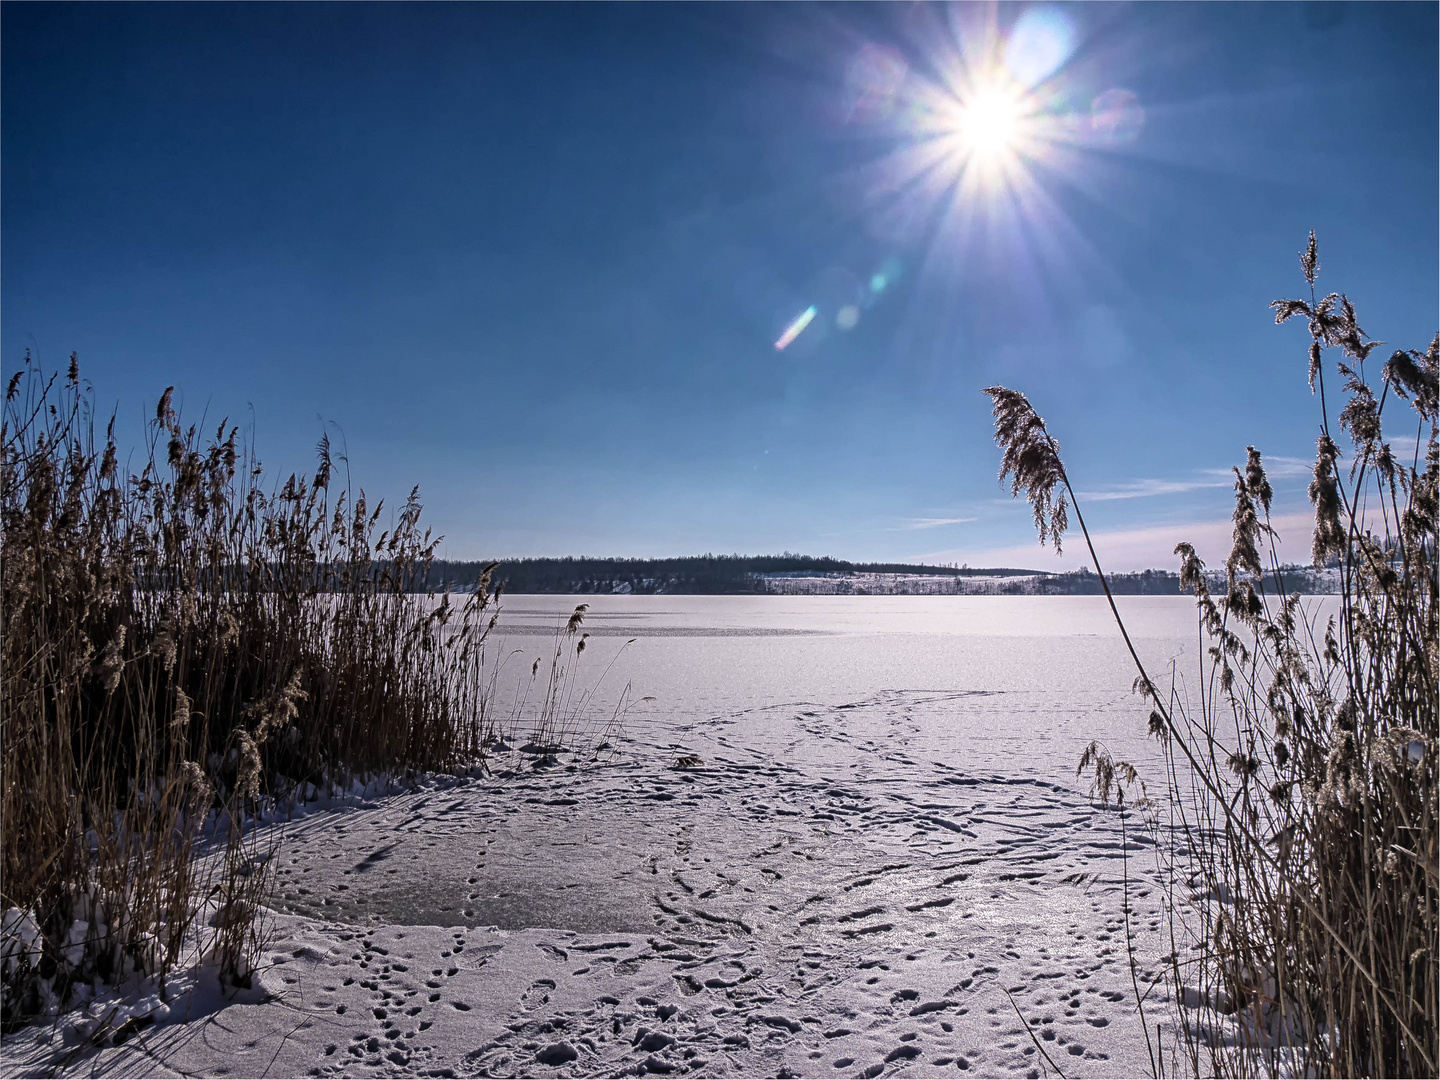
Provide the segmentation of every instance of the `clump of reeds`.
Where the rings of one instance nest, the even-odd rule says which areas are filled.
[[[540,679],[541,657],[536,658],[530,668],[530,680],[511,706],[510,731],[513,738],[519,720],[533,708],[527,742],[522,748],[537,756],[536,765],[554,765],[560,752],[568,752],[576,760],[598,760],[601,754],[615,750],[612,740],[618,737],[633,703],[630,684],[626,683],[610,711],[599,710],[595,695],[620,656],[636,639],[627,640],[594,682],[583,686],[576,677],[580,657],[589,645],[590,635],[579,630],[591,605],[581,602],[554,634],[554,650],[538,693],[536,685]]]
[[[561,752],[571,753],[574,761],[598,760],[604,752],[614,753],[613,739],[618,736],[633,702],[630,683],[625,685],[608,713],[598,707],[597,691],[623,651],[636,639],[627,640],[592,683],[582,685],[577,678],[579,661],[592,636],[581,629],[590,604],[578,604],[563,625],[555,631],[552,653],[541,682],[542,657],[536,657],[529,670],[528,681],[513,695],[507,721],[496,721],[490,728],[497,740],[526,740],[520,749],[534,755],[537,767],[555,764]],[[519,730],[525,715],[529,715],[528,734],[521,736]]]
[[[383,509],[339,486],[328,440],[320,440],[317,470],[267,491],[259,463],[233,427],[222,422],[208,438],[180,422],[167,389],[148,425],[148,449],[138,474],[122,467],[111,420],[98,436],[92,395],[72,356],[67,375],[46,377],[30,360],[8,381],[0,440],[0,708],[3,712],[0,980],[5,1028],[65,1004],[73,987],[138,971],[165,977],[197,932],[227,981],[245,984],[258,951],[255,917],[268,885],[265,860],[246,826],[279,796],[296,796],[358,773],[455,768],[480,759],[489,734],[485,649],[498,601],[488,570],[469,597],[416,599],[408,591],[425,579],[438,541],[421,528],[416,492],[377,536]]]
[[[1437,693],[1436,518],[1440,471],[1436,429],[1440,336],[1424,351],[1395,351],[1376,373],[1365,365],[1375,348],[1344,294],[1314,295],[1318,261],[1313,233],[1301,259],[1310,299],[1276,301],[1277,323],[1301,316],[1310,324],[1309,378],[1320,404],[1320,431],[1309,496],[1316,512],[1312,555],[1316,567],[1338,566],[1342,586],[1337,612],[1324,620],[1283,589],[1269,514],[1273,493],[1255,447],[1235,475],[1234,545],[1226,564],[1225,595],[1212,594],[1192,545],[1177,545],[1183,583],[1196,592],[1201,649],[1193,698],[1177,683],[1163,693],[1150,678],[1114,612],[1139,672],[1135,687],[1150,702],[1150,731],[1163,743],[1169,795],[1155,813],[1173,940],[1167,981],[1182,1012],[1170,1066],[1218,1074],[1428,1076],[1437,1074],[1439,883],[1437,876]],[[1057,485],[1075,500],[1055,443],[1023,395],[994,386],[997,438],[1006,451],[1001,473],[1032,498],[1041,537],[1058,543],[1066,523]],[[1408,403],[1416,450],[1401,456],[1383,436],[1382,417],[1396,398]],[[1326,397],[1327,352],[1335,352],[1343,404],[1336,418],[1351,447],[1346,456],[1333,437]]]

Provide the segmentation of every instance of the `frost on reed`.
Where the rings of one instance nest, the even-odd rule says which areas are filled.
[[[1437,1064],[1437,932],[1437,855],[1437,638],[1436,519],[1440,466],[1436,432],[1439,337],[1424,351],[1395,351],[1376,373],[1370,355],[1381,343],[1368,339],[1345,295],[1314,296],[1318,262],[1313,234],[1300,259],[1310,298],[1275,302],[1277,322],[1304,317],[1310,329],[1309,378],[1320,405],[1320,431],[1309,497],[1315,509],[1314,565],[1338,567],[1343,587],[1337,613],[1323,621],[1281,588],[1269,507],[1273,494],[1257,449],[1235,473],[1234,539],[1223,596],[1210,593],[1192,545],[1178,544],[1183,582],[1196,593],[1201,651],[1194,683],[1175,675],[1168,693],[1158,689],[1131,647],[1139,672],[1135,687],[1151,705],[1150,730],[1163,744],[1168,796],[1152,806],[1171,927],[1168,985],[1180,1009],[1169,1069],[1239,1075],[1434,1076]],[[1060,484],[1074,501],[1055,442],[1022,394],[993,387],[998,440],[1006,452],[1001,474],[1030,495],[1043,541],[1060,542],[1052,492]],[[1330,369],[1338,373],[1342,400],[1337,426],[1351,446],[1343,453],[1333,436],[1325,382]],[[1385,405],[1405,410],[1394,422],[1416,449],[1403,456],[1384,437]]]
[[[314,476],[295,476],[267,493],[258,461],[224,422],[208,438],[180,422],[166,390],[148,426],[148,451],[137,474],[122,467],[111,421],[98,438],[92,398],[72,356],[66,377],[46,376],[27,360],[6,386],[0,467],[0,575],[0,708],[3,712],[3,877],[0,881],[0,970],[5,1028],[65,1003],[73,987],[138,971],[164,977],[197,940],[228,981],[246,983],[256,951],[255,914],[269,882],[249,822],[271,800],[364,772],[447,768],[477,760],[487,739],[485,642],[496,615],[488,574],[458,608],[448,595],[420,603],[405,590],[424,578],[437,541],[420,528],[416,493],[400,507],[393,527],[375,534],[383,511],[340,485],[328,441],[321,439]]]

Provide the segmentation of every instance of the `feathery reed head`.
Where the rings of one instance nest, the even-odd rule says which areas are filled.
[[[1269,525],[1261,521],[1256,512],[1256,500],[1261,503],[1267,516],[1273,492],[1265,476],[1259,452],[1252,446],[1248,448],[1247,466],[1243,475],[1238,468],[1233,470],[1236,480],[1234,488],[1236,503],[1232,518],[1233,524],[1233,547],[1226,564],[1227,581],[1231,595],[1235,595],[1237,574],[1242,570],[1257,578],[1261,576],[1263,571],[1256,543],[1261,534],[1272,533]]]
[[[1024,490],[1032,509],[1040,544],[1051,541],[1057,554],[1062,552],[1062,537],[1068,525],[1067,500],[1063,491],[1057,495],[1055,489],[1067,481],[1058,445],[1024,394],[997,385],[982,390],[992,398],[995,424],[995,440],[1003,452],[999,478],[1002,482],[1010,477],[1012,497]]]
[[[1397,350],[1383,368],[1383,377],[1402,399],[1409,400],[1424,421],[1434,423],[1437,415],[1437,380],[1440,376],[1440,335],[1436,336],[1424,353],[1414,350]]]
[[[1313,478],[1308,487],[1308,496],[1315,508],[1315,530],[1312,548],[1312,560],[1316,568],[1321,568],[1333,557],[1340,557],[1346,549],[1346,533],[1340,522],[1341,503],[1335,466],[1339,450],[1328,435],[1322,434],[1317,440],[1317,454],[1313,470]]]
[[[1124,806],[1126,788],[1140,787],[1143,799],[1146,786],[1134,766],[1127,761],[1115,761],[1105,746],[1097,740],[1092,740],[1082,753],[1075,774],[1079,778],[1087,768],[1093,771],[1093,780],[1090,793],[1092,798],[1098,796],[1103,805],[1108,805],[1112,791],[1117,794],[1119,803]]]
[[[1173,554],[1181,556],[1180,584],[1183,589],[1200,590],[1204,588],[1204,563],[1198,556],[1194,547],[1189,542],[1180,542],[1175,546]]]
[[[1264,511],[1268,516],[1273,496],[1273,490],[1266,477],[1263,467],[1260,452],[1253,446],[1247,446],[1247,461],[1244,478],[1248,494],[1260,501]]]
[[[1308,285],[1313,286],[1320,268],[1316,238],[1313,230],[1311,229],[1306,250],[1299,255],[1303,272]]]

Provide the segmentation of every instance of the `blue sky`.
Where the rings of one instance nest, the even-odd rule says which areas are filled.
[[[1198,539],[1208,560],[1223,561],[1231,466],[1252,442],[1273,462],[1278,512],[1304,558],[1304,467],[1318,429],[1300,325],[1274,326],[1267,302],[1302,291],[1296,255],[1312,227],[1320,239],[1323,287],[1349,293],[1368,332],[1396,346],[1424,348],[1437,325],[1437,8],[1434,4],[736,5],[4,5],[0,80],[0,365],[11,372],[29,347],[52,368],[78,350],[84,372],[130,433],[170,383],[188,418],[246,422],[270,471],[307,468],[324,425],[346,444],[357,483],[392,500],[417,483],[451,557],[799,552],[847,557],[1057,566],[1035,542],[1026,507],[998,488],[985,385],[1024,389],[1051,425],[1110,567],[1170,566],[1175,539]],[[1004,131],[982,147],[973,103],[991,91],[1003,97]],[[812,305],[815,316],[782,351],[775,342]],[[1080,562],[1077,536],[1061,565]]]

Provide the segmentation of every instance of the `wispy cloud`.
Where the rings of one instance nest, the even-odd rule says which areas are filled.
[[[1150,568],[1175,569],[1179,563],[1172,550],[1178,540],[1192,542],[1207,565],[1222,567],[1233,543],[1233,524],[1227,517],[1131,529],[1097,531],[1092,537],[1106,571],[1130,571]],[[1076,529],[1065,536],[1064,555],[1057,557],[1051,548],[1034,543],[984,549],[952,549],[924,553],[916,557],[917,562],[967,562],[973,566],[1014,566],[1055,571],[1070,570],[1091,563],[1084,539]],[[1277,530],[1276,547],[1281,561],[1308,562],[1314,521],[1312,513],[1302,512],[1271,517],[1271,525]]]
[[[1081,491],[1076,494],[1080,497],[1092,501],[1106,501],[1139,498],[1180,493],[1197,490],[1228,487],[1232,481],[1216,479],[1181,481],[1150,479],[1143,479],[1116,486],[1110,490],[1094,491]]]
[[[1275,455],[1262,455],[1262,463],[1268,478],[1272,480],[1302,478],[1313,476],[1313,461],[1307,459]]]
[[[1396,459],[1407,464],[1416,463],[1416,459],[1423,464],[1424,456],[1424,445],[1417,437],[1408,435],[1396,435],[1385,439],[1390,445]]]
[[[978,518],[970,517],[961,517],[959,518],[924,518],[910,519],[904,524],[893,528],[887,531],[907,531],[928,529],[951,525],[964,524],[974,522]]]
[[[1313,459],[1264,454],[1262,460],[1269,479],[1310,478],[1313,474],[1314,463]],[[1383,439],[1389,444],[1397,461],[1408,463],[1423,457],[1423,445],[1414,435],[1398,434]],[[1343,441],[1339,448],[1341,461],[1353,461],[1354,450]]]
[[[1160,479],[1148,478],[1114,484],[1109,489],[1077,492],[1078,496],[1089,501],[1111,501],[1177,494],[1209,489],[1230,488],[1235,481],[1232,467],[1198,469],[1199,476],[1193,479]],[[1275,481],[1310,477],[1314,464],[1307,459],[1277,455],[1267,455],[1262,458],[1268,479]]]

